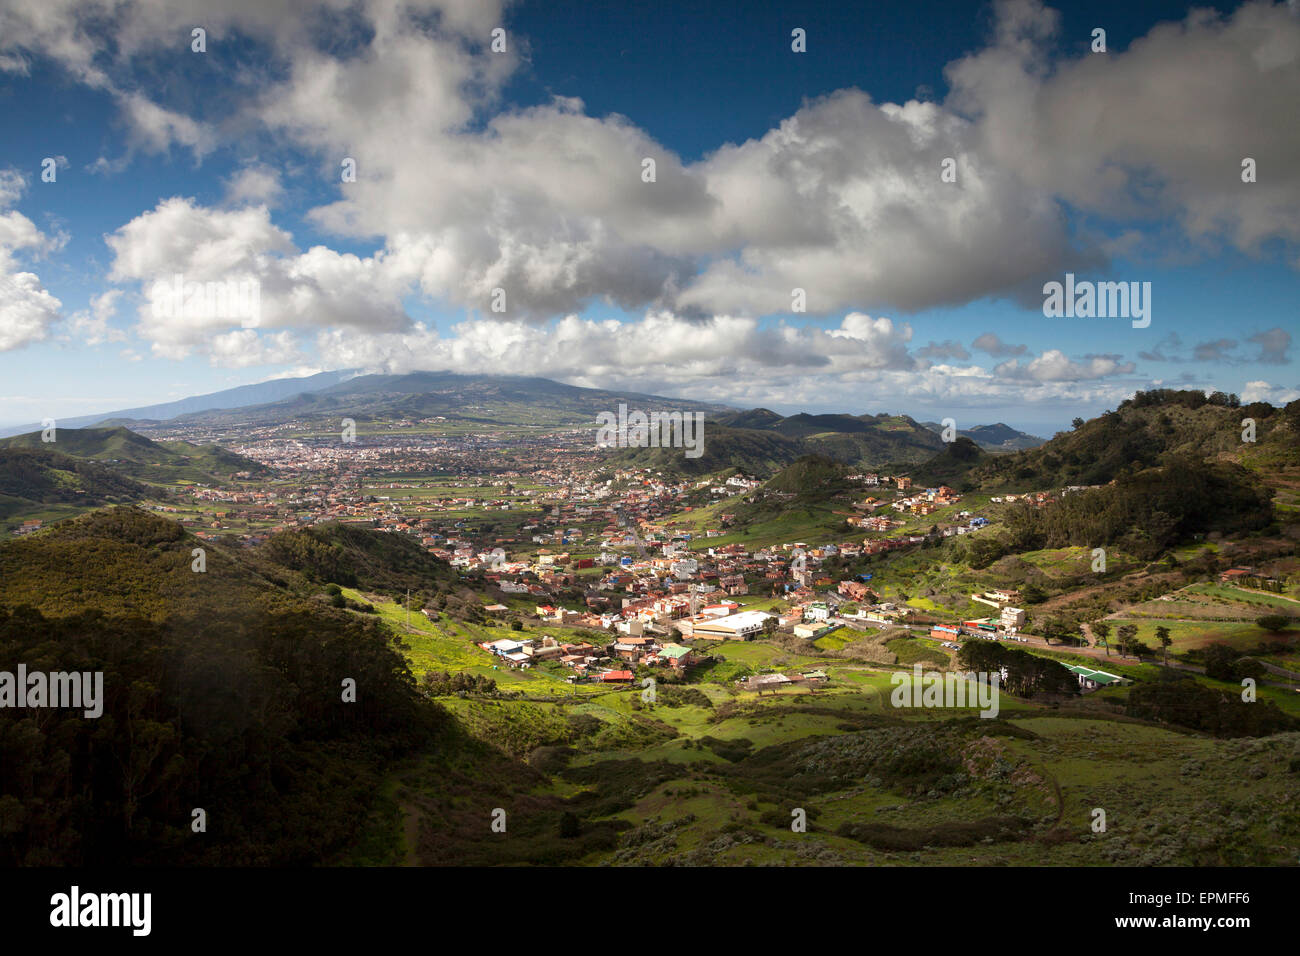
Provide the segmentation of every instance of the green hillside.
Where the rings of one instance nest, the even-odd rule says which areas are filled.
[[[700,476],[733,468],[745,474],[766,477],[806,453],[802,443],[779,434],[753,429],[727,427],[706,422],[703,429],[703,438],[700,457],[686,457],[684,448],[673,447],[620,449],[608,457],[607,464],[612,467],[633,469],[642,468],[670,475]]]
[[[5,865],[298,865],[328,862],[344,851],[356,852],[359,832],[389,765],[413,747],[426,745],[446,722],[442,709],[422,698],[388,631],[376,621],[308,599],[310,584],[282,569],[277,580],[239,553],[201,544],[175,524],[132,509],[114,509],[67,521],[45,534],[0,546],[0,667],[103,672],[102,717],[87,720],[79,710],[51,709],[35,721],[21,709],[0,709],[0,807],[10,824],[0,829],[0,861]],[[191,571],[191,550],[208,547],[207,572]],[[206,811],[207,832],[192,831],[192,808]],[[356,681],[355,703],[342,699],[346,679]]]
[[[455,580],[456,575],[447,563],[429,553],[407,535],[385,533],[337,523],[331,523],[273,535],[257,549],[258,555],[271,563],[300,572],[311,581],[392,593],[397,593],[409,588],[417,592],[429,591]]]
[[[906,416],[854,416],[841,414],[780,416],[764,408],[713,416],[704,423],[704,455],[695,459],[686,458],[680,448],[645,448],[621,449],[610,453],[609,463],[616,467],[649,468],[670,475],[705,475],[731,467],[762,478],[774,476],[780,469],[803,456],[818,455],[859,467],[879,467],[888,462],[920,463],[945,447],[941,437]]]
[[[1197,391],[1158,390],[1138,393],[1118,407],[1056,436],[1038,447],[1003,455],[973,454],[969,448],[959,448],[960,440],[920,465],[913,472],[918,482],[930,485],[942,482],[964,491],[1042,489],[1105,484],[1124,474],[1180,460],[1219,460],[1238,463],[1256,472],[1275,477],[1300,470],[1300,400],[1280,409],[1263,402],[1245,406],[1234,404],[1231,396],[1208,397]],[[1243,441],[1243,419],[1254,420],[1254,441]]]
[[[973,464],[965,479],[976,488],[991,489],[1020,486],[1037,488],[1105,484],[1123,473],[1163,464],[1177,456],[1235,461],[1256,470],[1300,467],[1300,400],[1280,409],[1264,403],[1234,407],[1229,397],[1209,401],[1201,392],[1164,390],[1137,394],[1115,410],[1078,425],[1073,431],[1059,434],[1042,446],[1010,455],[991,457]],[[1249,418],[1255,421],[1255,441],[1243,441],[1243,420]]]
[[[47,446],[41,448],[0,448],[0,527],[11,530],[27,519],[52,520],[111,503],[138,501],[156,494],[153,490],[105,465],[68,456]]]
[[[825,456],[817,455],[808,455],[785,467],[763,486],[767,490],[809,498],[827,498],[850,490],[853,486],[848,477],[851,470],[846,466]]]
[[[0,449],[52,449],[74,458],[98,461],[123,474],[153,482],[197,481],[206,482],[224,481],[237,472],[248,472],[255,476],[263,476],[269,473],[264,465],[215,445],[199,445],[182,441],[155,442],[124,427],[101,427],[82,429],[57,429],[53,443],[43,443],[41,432],[33,432],[0,440]]]

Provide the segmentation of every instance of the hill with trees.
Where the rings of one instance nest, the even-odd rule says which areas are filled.
[[[608,462],[615,467],[650,468],[667,474],[685,476],[711,474],[729,467],[763,478],[774,476],[780,469],[804,456],[819,455],[845,464],[871,468],[894,460],[912,464],[925,460],[945,447],[940,436],[906,416],[829,414],[813,415],[802,413],[786,417],[762,408],[748,411],[713,415],[706,420],[703,432],[703,455],[695,459],[686,458],[681,448],[628,448],[613,452]]]
[[[61,517],[110,504],[139,501],[157,495],[156,491],[102,464],[72,457],[46,446],[42,448],[0,448],[0,521],[12,527],[30,517]]]
[[[702,431],[701,454],[695,458],[687,457],[682,447],[637,447],[620,449],[606,460],[606,464],[612,467],[630,469],[645,469],[675,476],[701,476],[716,473],[730,468],[746,474],[769,476],[807,452],[802,442],[776,433],[746,428],[734,428],[706,422]]]
[[[275,565],[300,572],[311,582],[329,583],[397,596],[407,589],[424,592],[455,581],[456,575],[447,563],[428,552],[409,536],[375,531],[352,525],[329,523],[302,529],[281,532],[268,538],[256,551],[258,556]]]
[[[103,672],[103,715],[89,720],[78,710],[0,709],[0,860],[9,865],[303,865],[321,863],[353,847],[387,767],[448,729],[449,717],[421,694],[389,631],[376,621],[309,598],[316,587],[300,575],[197,540],[172,522],[127,507],[77,517],[35,536],[0,546],[0,670]],[[197,546],[208,550],[206,571],[193,570],[191,554]],[[194,809],[202,809],[206,829],[196,833]],[[355,700],[344,697],[348,681],[355,682]]]
[[[60,428],[55,431],[53,442],[42,442],[42,432],[33,432],[0,440],[0,449],[54,450],[76,459],[96,461],[130,477],[155,482],[191,481],[216,482],[228,479],[232,474],[246,472],[259,477],[271,473],[264,465],[216,445],[200,445],[182,441],[156,442],[124,427],[101,427],[81,429]]]
[[[973,567],[982,568],[1005,555],[1050,548],[1114,546],[1149,561],[1174,545],[1213,531],[1235,536],[1268,529],[1274,521],[1271,491],[1247,468],[1228,462],[1201,462],[1189,456],[1172,459],[1169,464],[1122,476],[1111,484],[1072,492],[1045,509],[1021,501],[1005,514],[1005,530],[998,534],[982,536],[954,545],[955,555],[968,559]]]
[[[1242,406],[1235,396],[1215,393],[1208,397],[1201,391],[1160,389],[1136,394],[1115,409],[1090,420],[1076,419],[1072,431],[1059,433],[1041,446],[1005,455],[959,456],[955,462],[952,448],[930,459],[915,472],[919,483],[940,479],[964,492],[1098,485],[1176,460],[1219,460],[1236,462],[1261,473],[1300,466],[1300,400],[1280,408],[1261,402]],[[1253,435],[1242,422],[1253,424]]]
[[[850,490],[854,487],[848,475],[853,469],[824,455],[806,455],[780,471],[763,486],[765,490],[804,497],[827,498]]]

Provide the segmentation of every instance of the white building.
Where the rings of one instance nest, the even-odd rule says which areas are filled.
[[[673,561],[671,568],[672,573],[678,580],[690,578],[698,572],[698,562],[694,559],[681,559]]]
[[[692,630],[692,636],[698,638],[744,640],[748,640],[762,632],[765,621],[772,619],[773,615],[759,611],[745,611],[719,618],[695,620]]]
[[[805,606],[803,610],[803,616],[805,621],[816,622],[826,621],[830,615],[830,609],[825,603],[814,603]]]

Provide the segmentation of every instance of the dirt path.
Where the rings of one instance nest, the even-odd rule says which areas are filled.
[[[1300,604],[1300,599],[1293,598],[1289,596],[1273,592],[1251,588],[1245,588],[1233,585],[1232,588],[1249,594],[1254,594],[1276,598],[1288,601],[1293,603]]]
[[[1300,674],[1270,663],[1263,661],[1259,661],[1262,667],[1270,673],[1295,681],[1300,681]]]

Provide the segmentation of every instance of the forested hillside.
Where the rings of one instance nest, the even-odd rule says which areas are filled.
[[[199,543],[173,523],[127,508],[72,519],[42,535],[0,546],[0,670],[102,671],[103,716],[87,720],[80,711],[0,709],[0,861],[8,865],[119,864],[317,864],[353,845],[387,765],[445,728],[445,713],[419,695],[410,671],[382,624],[308,598],[314,588],[293,572],[281,570],[278,582],[238,554],[210,549],[206,573],[191,570],[191,550]],[[206,833],[192,830],[195,808],[206,811]],[[343,700],[344,680],[355,681],[355,703]]]

